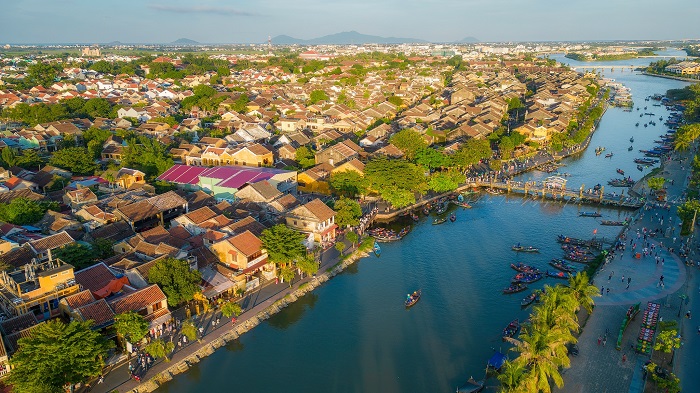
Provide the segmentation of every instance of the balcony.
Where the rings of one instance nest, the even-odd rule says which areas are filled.
[[[264,260],[268,257],[267,253],[263,253],[263,254],[256,258],[252,260],[248,261],[247,266],[246,264],[246,269],[250,268]]]

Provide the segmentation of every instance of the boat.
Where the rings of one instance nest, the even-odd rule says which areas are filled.
[[[639,122],[638,121],[635,125],[637,128],[639,126]]]
[[[602,186],[600,184],[596,184],[593,188],[594,191],[598,191],[600,190]]]
[[[504,192],[498,189],[490,187],[485,189],[486,192],[493,195],[500,195]]]
[[[437,225],[445,223],[447,220],[447,218],[445,217],[440,217],[435,219],[432,224],[435,225]]]
[[[464,201],[452,201],[454,204],[463,208],[472,208],[472,206],[468,203]]]
[[[463,385],[457,388],[456,393],[474,393],[481,392],[484,388],[485,380],[481,380],[477,381],[470,377]]]
[[[527,289],[527,285],[520,283],[514,283],[503,289],[503,293],[506,294],[511,294],[523,291]]]
[[[581,263],[588,263],[592,261],[595,257],[592,255],[585,254],[571,253],[567,253],[569,254],[565,254],[563,258],[570,261]]]
[[[565,261],[560,259],[553,259],[548,263],[553,267],[566,273],[572,273],[576,271],[576,268]]]
[[[500,370],[507,359],[506,355],[498,351],[497,350],[488,361],[487,364],[487,368],[490,369],[498,371]]]
[[[546,274],[549,277],[561,279],[568,279],[570,275],[562,271],[558,272],[551,272],[547,271]]]
[[[424,215],[428,216],[430,213],[432,207],[428,202],[423,208],[422,210],[424,214]]]
[[[605,147],[600,146],[595,149],[595,153],[596,155],[600,155],[604,150],[605,152]]]
[[[419,217],[416,213],[412,212],[410,213],[411,217],[414,222],[418,222],[419,221]]]
[[[451,222],[455,222],[456,220],[456,215],[453,213],[452,213],[449,218],[449,219]]]
[[[613,153],[609,153],[605,155],[605,158],[609,158],[613,157],[614,154]]]
[[[627,178],[617,179],[613,179],[609,181],[608,182],[609,185],[613,187],[632,187],[635,183],[636,182],[629,177]]]
[[[412,293],[413,294],[408,294],[406,299],[404,303],[405,303],[405,307],[409,308],[416,304],[421,297],[421,290],[417,290]]]
[[[521,263],[515,264],[511,263],[511,268],[519,272],[534,273],[538,273],[539,271],[538,269],[532,266]]]
[[[601,225],[610,226],[623,226],[627,225],[627,222],[625,221],[621,221],[605,220],[600,221]]]
[[[597,212],[580,212],[579,215],[579,217],[601,217],[601,214]]]
[[[511,283],[522,283],[527,284],[532,283],[538,281],[544,277],[541,272],[522,272],[517,274],[511,279]]]
[[[444,214],[446,211],[448,207],[448,204],[444,202],[439,204],[436,210],[436,214],[439,215]]]
[[[628,151],[633,151],[634,149],[635,148],[631,145],[630,147],[629,145]]]
[[[503,329],[503,334],[502,336],[504,341],[508,338],[512,338],[518,332],[520,328],[520,324],[518,319],[516,319],[512,321]]]
[[[640,171],[643,171],[644,169],[642,165],[637,165],[637,169]]]
[[[522,246],[519,244],[512,246],[512,250],[518,252],[529,252],[534,253],[539,252],[539,249],[535,247],[531,246]]]
[[[660,161],[655,159],[649,158],[637,158],[639,159],[634,159],[634,162],[638,164],[645,165],[651,165],[655,164],[659,162]]]
[[[376,239],[373,248],[373,249],[375,256],[379,257],[381,254],[381,248],[378,242],[377,243]]]
[[[630,140],[631,143],[635,142],[634,141],[634,137],[631,137]]]
[[[539,296],[541,292],[540,290],[535,290],[530,294],[525,297],[521,302],[521,307],[526,307],[531,304],[538,299]]]
[[[590,248],[584,246],[568,244],[563,244],[561,247],[565,252],[583,255],[589,255],[587,254],[593,255],[593,253]]]
[[[558,235],[557,242],[566,244],[570,244],[580,246],[593,247],[591,248],[602,249],[602,242],[595,240],[587,240],[569,237],[562,235]]]
[[[407,226],[402,229],[397,233],[395,230],[381,227],[373,228],[367,231],[368,234],[374,237],[376,241],[383,242],[387,242],[399,240],[405,236],[410,231],[411,227]]]
[[[623,177],[625,173],[624,170],[623,170],[619,168],[617,169],[616,170],[617,173],[623,175]]]

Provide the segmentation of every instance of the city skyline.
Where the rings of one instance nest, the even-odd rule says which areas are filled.
[[[389,0],[371,1],[328,0],[299,0],[293,3],[280,0],[204,0],[195,2],[183,0],[161,1],[124,0],[119,3],[81,0],[22,0],[6,4],[0,18],[0,42],[12,44],[78,43],[82,44],[118,42],[129,43],[167,43],[183,38],[211,44],[266,42],[268,36],[286,35],[302,39],[309,39],[351,30],[370,35],[412,38],[433,42],[454,42],[470,36],[484,42],[636,40],[667,40],[699,38],[693,27],[693,16],[700,14],[700,4],[687,0],[673,0],[663,3],[644,0],[635,2],[594,0],[584,4],[548,1],[502,0],[443,0]]]

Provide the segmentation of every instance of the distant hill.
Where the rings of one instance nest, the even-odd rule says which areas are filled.
[[[386,44],[415,43],[423,43],[428,41],[414,38],[388,37],[377,36],[362,34],[356,31],[348,31],[306,40],[296,38],[285,35],[280,35],[272,38],[272,43],[281,45],[300,44],[306,45],[327,44],[334,44],[338,45],[347,44],[371,44],[369,43]]]
[[[123,43],[119,41],[111,41],[113,42],[106,43],[103,45],[110,46],[116,46],[123,45]]]
[[[466,37],[461,40],[457,41],[459,43],[478,43],[480,42],[477,38],[469,36],[470,37]]]
[[[189,39],[185,38],[181,38],[171,42],[171,44],[184,45],[193,45],[200,44],[199,42]]]

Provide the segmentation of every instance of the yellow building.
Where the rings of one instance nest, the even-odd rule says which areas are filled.
[[[318,193],[326,195],[330,195],[329,177],[334,168],[330,165],[326,163],[321,163],[305,171],[298,174],[297,181],[297,188],[299,192],[314,193]]]
[[[329,207],[319,199],[315,199],[305,204],[297,207],[285,215],[286,225],[292,229],[303,233],[308,236],[307,243],[311,247],[311,241],[316,244],[323,245],[335,239],[337,226],[334,221],[336,213]]]

